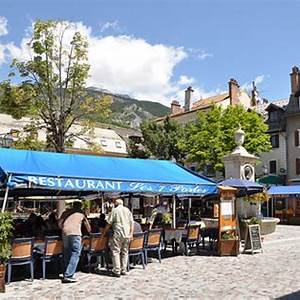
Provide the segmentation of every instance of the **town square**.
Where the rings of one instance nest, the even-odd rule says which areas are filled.
[[[300,0],[248,0],[241,2],[234,0],[109,0],[1,0],[0,9],[0,299],[282,299],[300,299],[300,274],[297,267],[300,255],[300,62],[298,39]]]

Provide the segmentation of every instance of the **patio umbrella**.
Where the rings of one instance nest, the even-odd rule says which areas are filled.
[[[263,192],[264,188],[265,187],[255,182],[247,180],[235,178],[230,178],[232,179],[227,179],[219,183],[219,185],[224,186],[230,186],[238,189],[237,197],[241,197],[258,193]]]
[[[284,183],[284,176],[280,175],[274,175],[270,174],[262,177],[257,180],[257,182],[261,184],[274,185],[283,185]]]

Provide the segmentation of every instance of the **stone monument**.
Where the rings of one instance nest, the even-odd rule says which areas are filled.
[[[243,146],[244,141],[245,137],[245,133],[240,127],[235,134],[235,141],[237,146],[231,154],[227,155],[223,158],[225,170],[225,179],[235,178],[244,179],[252,181],[255,181],[255,165],[259,158],[254,155],[249,153]]]
[[[225,179],[235,178],[249,180],[255,182],[255,165],[259,158],[254,155],[249,153],[243,146],[245,138],[245,133],[240,127],[236,132],[234,137],[236,142],[237,146],[231,154],[227,155],[223,158],[225,170]],[[249,217],[256,216],[260,213],[260,205],[252,204],[245,200],[241,198],[237,200],[237,212],[240,216],[245,218]]]

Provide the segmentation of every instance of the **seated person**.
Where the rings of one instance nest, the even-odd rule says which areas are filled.
[[[140,224],[136,221],[134,221],[134,229],[133,233],[138,233],[142,232],[142,229]]]
[[[54,212],[52,212],[48,217],[45,222],[46,230],[47,234],[52,235],[58,235],[60,234],[60,230],[58,226],[58,222],[57,220]]]
[[[41,216],[37,216],[37,217],[34,223],[33,224],[33,234],[34,236],[39,238],[43,238],[47,229],[45,222]]]
[[[101,213],[99,218],[98,223],[99,228],[105,228],[107,224],[106,217],[105,219],[105,214],[103,213]]]

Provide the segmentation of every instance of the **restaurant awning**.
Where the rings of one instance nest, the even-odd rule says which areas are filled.
[[[268,190],[268,194],[275,197],[282,197],[291,195],[293,196],[297,196],[297,194],[300,198],[300,185],[292,185],[288,186],[273,186]]]
[[[0,182],[2,182],[2,187],[9,186],[11,191],[22,189],[23,191],[36,190],[39,194],[48,193],[52,191],[99,192],[126,192],[141,193],[141,192],[203,195],[217,193],[217,186],[215,182],[193,172],[177,164],[170,161],[106,157],[72,154],[67,154],[9,149],[0,149]]]

